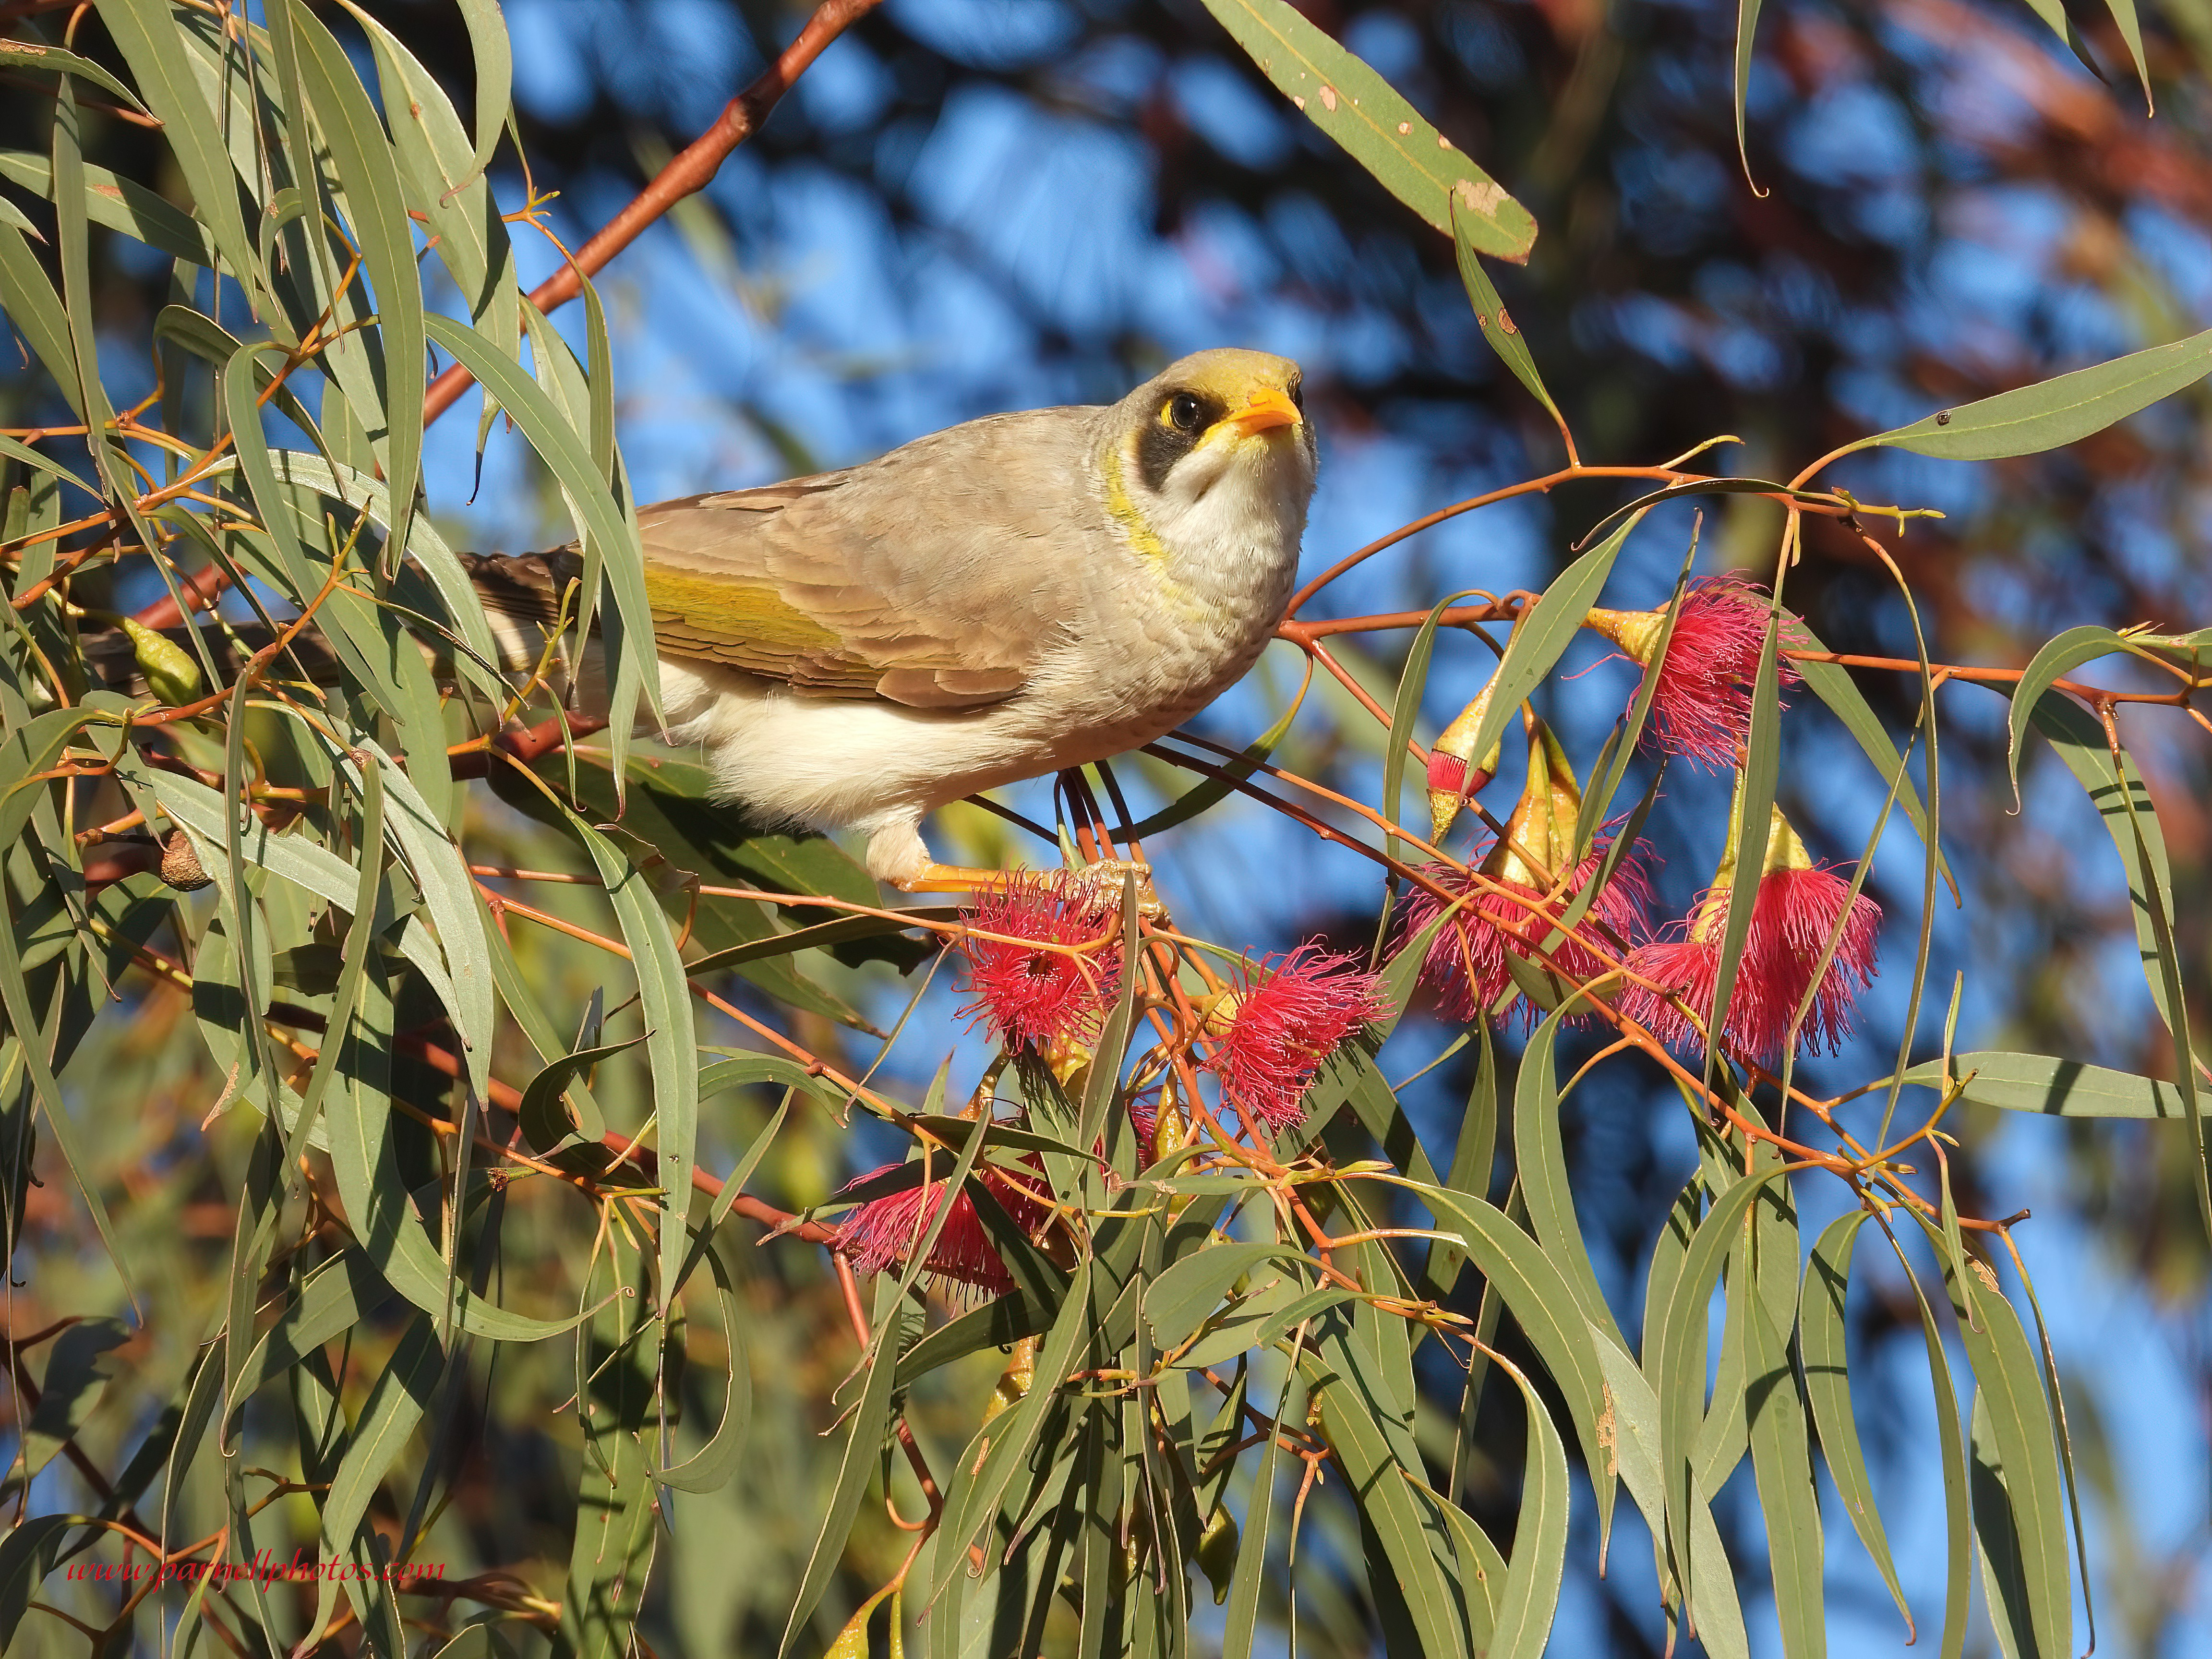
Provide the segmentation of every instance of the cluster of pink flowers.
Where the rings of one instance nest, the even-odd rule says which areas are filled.
[[[1770,611],[1762,587],[1739,575],[1692,578],[1685,591],[1650,704],[1645,739],[1660,750],[1717,768],[1734,764],[1746,741],[1752,714],[1752,697]],[[1649,672],[1657,651],[1667,614],[1664,608],[1649,611],[1590,611],[1584,624],[1603,635]],[[1806,643],[1802,628],[1785,616],[1780,643],[1784,647]],[[1787,688],[1801,678],[1785,658],[1778,663],[1778,684]]]
[[[1386,1007],[1379,975],[1356,969],[1349,955],[1327,952],[1312,940],[1278,960],[1239,965],[1235,985],[1213,1005],[1206,1027],[1219,1033],[1203,1066],[1218,1075],[1224,1095],[1252,1118],[1277,1132],[1293,1127],[1303,1118],[1304,1098],[1324,1060],[1362,1029],[1383,1016]]]
[[[1437,862],[1423,868],[1424,884],[1409,896],[1401,924],[1401,943],[1416,939],[1450,908],[1425,951],[1420,977],[1437,992],[1442,1012],[1456,1021],[1473,1021],[1504,1001],[1515,983],[1508,954],[1547,969],[1563,983],[1584,984],[1609,971],[1592,945],[1601,945],[1616,959],[1644,937],[1650,895],[1647,850],[1639,846],[1627,853],[1577,923],[1548,953],[1541,949],[1577,896],[1596,878],[1612,844],[1610,835],[1600,834],[1585,856],[1575,858],[1582,799],[1574,773],[1553,736],[1540,721],[1528,724],[1528,781],[1502,837],[1492,841],[1471,872]],[[1530,1020],[1535,1007],[1525,994],[1514,996],[1505,1012],[1508,1019]]]
[[[1814,865],[1793,827],[1778,809],[1772,815],[1765,856],[1721,1036],[1723,1047],[1747,1060],[1776,1061],[1790,1045],[1791,1028],[1805,1008],[1796,1042],[1814,1053],[1835,1052],[1852,1028],[1855,996],[1870,983],[1881,910],[1866,894],[1851,895],[1847,880]],[[1621,997],[1621,1010],[1673,1046],[1702,1048],[1704,1039],[1684,1010],[1711,1024],[1736,860],[1733,847],[1711,884],[1670,938],[1649,943],[1632,954],[1628,969],[1650,985],[1632,985]],[[1814,983],[1833,937],[1832,957]]]
[[[1486,882],[1440,863],[1425,866],[1424,876],[1455,900],[1466,898],[1428,945],[1420,978],[1437,992],[1439,1010],[1449,1018],[1468,1024],[1500,1004],[1514,982],[1506,958],[1508,952],[1533,963],[1547,964],[1556,977],[1572,984],[1588,983],[1608,970],[1585,941],[1601,932],[1620,942],[1616,957],[1644,934],[1650,896],[1644,848],[1632,850],[1571,931],[1544,957],[1539,950],[1578,894],[1596,878],[1611,840],[1602,836],[1566,883],[1542,889],[1508,874],[1490,875]],[[1425,886],[1411,894],[1404,908],[1401,939],[1416,939],[1447,907],[1445,900]],[[1533,1021],[1536,1008],[1524,994],[1515,997],[1504,1013],[1508,1023]]]
[[[1205,1004],[1201,1036],[1210,1048],[1200,1065],[1219,1077],[1224,1094],[1252,1121],[1279,1132],[1301,1121],[1305,1097],[1327,1058],[1386,1011],[1379,977],[1311,941],[1281,957],[1240,963],[1229,987]],[[987,1024],[1003,1045],[1078,1044],[1093,1036],[1121,969],[1118,947],[1097,947],[1114,907],[1091,902],[1063,874],[1023,878],[980,899],[966,916],[971,927],[1005,938],[966,939],[971,1000],[961,1011]],[[909,1259],[948,1199],[940,1178],[865,1200],[838,1226],[836,1243],[858,1274],[873,1273]],[[1010,1277],[967,1191],[957,1192],[923,1267],[934,1279],[996,1295],[1012,1287]],[[977,1176],[1024,1232],[1041,1230],[1049,1211],[1014,1173],[986,1164]],[[1158,1102],[1146,1098],[1132,1103],[1131,1115],[1148,1143],[1154,1138]],[[848,1182],[843,1193],[855,1194],[902,1167],[889,1164]]]
[[[968,937],[962,946],[968,958],[970,999],[958,1012],[987,1024],[999,1041],[1010,1048],[1080,1039],[1094,1034],[1118,987],[1121,967],[1120,942],[1100,945],[1102,938],[1114,937],[1115,903],[1077,885],[1066,872],[1024,875],[981,896],[964,918],[971,928],[996,937]]]
[[[854,1272],[864,1277],[908,1260],[945,1202],[946,1182],[939,1178],[864,1202],[838,1227],[837,1244],[849,1260]],[[924,1264],[927,1273],[993,1296],[1012,1289],[1012,1280],[969,1194],[964,1189],[953,1194],[951,1211]],[[1036,1233],[1048,1218],[1048,1208],[1013,1178],[987,1164],[979,1164],[976,1173],[989,1192],[1025,1232]],[[890,1164],[858,1177],[841,1191],[851,1193],[896,1171],[903,1166]]]
[[[1610,826],[1582,848],[1580,782],[1542,721],[1527,714],[1528,780],[1511,817],[1469,868],[1431,863],[1401,916],[1401,945],[1433,929],[1419,970],[1448,1018],[1534,1020],[1530,969],[1547,976],[1560,996],[1582,985],[1673,1047],[1700,1048],[1711,1022],[1741,832],[1734,819],[1721,868],[1685,920],[1652,936],[1650,849],[1632,847],[1591,894],[1614,847]],[[1772,813],[1760,878],[1719,1040],[1738,1059],[1771,1062],[1792,1045],[1832,1053],[1851,1030],[1855,996],[1871,981],[1880,907],[1814,860],[1778,809]],[[981,896],[967,915],[968,1015],[1009,1051],[1039,1050],[1055,1065],[1084,1065],[1124,972],[1115,902],[1063,872],[1018,878]],[[1389,1012],[1380,976],[1312,940],[1282,956],[1241,962],[1227,987],[1200,1004],[1199,1065],[1249,1126],[1280,1133],[1304,1121],[1308,1096],[1328,1059]],[[1584,622],[1657,677],[1646,732],[1656,747],[1710,766],[1741,762],[1770,608],[1755,584],[1723,576],[1688,584],[1663,659],[1658,648],[1666,611],[1589,611]],[[860,1203],[838,1230],[838,1246],[861,1274],[909,1260],[945,1203],[951,1205],[923,1266],[938,1279],[996,1295],[1012,1283],[968,1191],[947,1194],[942,1177]],[[1441,733],[1426,769],[1434,836],[1440,842],[1465,804],[1496,772],[1499,744],[1474,752],[1489,708],[1486,690]],[[982,1164],[977,1176],[1024,1232],[1041,1231],[1050,1211],[1015,1169]],[[1131,1117],[1149,1146],[1155,1142],[1164,1098],[1133,1100]],[[848,1186],[848,1194],[897,1170],[890,1165]],[[1785,617],[1784,642],[1803,644],[1803,629]],[[1583,912],[1568,929],[1561,922],[1579,901]],[[1778,681],[1799,678],[1785,659]]]

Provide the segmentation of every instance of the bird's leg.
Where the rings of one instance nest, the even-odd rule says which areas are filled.
[[[1167,913],[1152,884],[1150,865],[1139,862],[1114,860],[1078,866],[1069,872],[1071,887],[1084,898],[1103,906],[1117,903],[1124,890],[1125,872],[1133,872],[1137,879],[1137,902],[1139,914],[1154,921]],[[893,878],[891,884],[904,893],[980,891],[998,890],[1035,874],[1034,871],[950,866],[932,861],[911,876]]]

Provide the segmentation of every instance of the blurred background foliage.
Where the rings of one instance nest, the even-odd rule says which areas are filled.
[[[641,501],[866,458],[956,419],[1053,401],[1105,401],[1186,349],[1250,343],[1302,362],[1324,453],[1307,572],[1432,508],[1559,464],[1557,434],[1480,342],[1449,249],[1267,88],[1194,0],[890,0],[834,46],[716,179],[605,272],[623,451]],[[2212,9],[2164,0],[2142,17],[2154,121],[2101,8],[2074,14],[2103,86],[2021,6],[1954,0],[1769,0],[1750,70],[1747,182],[1731,117],[1735,9],[1653,0],[1307,5],[1534,213],[1544,230],[1528,265],[1496,277],[1590,463],[1656,464],[1719,432],[1741,439],[1729,471],[1778,477],[1864,431],[2212,325]],[[1953,1167],[1962,1210],[2036,1212],[2021,1234],[2069,1389],[2104,1651],[2181,1656],[2211,1645],[2207,1260],[2183,1138],[2154,1125],[2034,1121],[1971,1117]],[[2212,473],[2203,386],[2058,455],[1980,466],[1862,455],[1834,475],[1863,498],[1941,507],[1897,543],[1939,659],[2016,665],[2064,626],[2205,621]],[[1938,914],[1922,1047],[1939,1038],[1943,988],[1965,975],[1960,1048],[2021,1048],[2168,1076],[2172,1053],[2144,990],[2112,847],[2070,778],[2033,750],[2017,814],[2004,778],[2004,701],[1963,686],[1944,693],[1943,823],[1966,902]],[[744,1468],[665,1537],[642,1626],[657,1653],[772,1652],[833,1468],[827,1396],[853,1359],[842,1304],[819,1249],[788,1241],[744,1248],[755,1426]],[[516,120],[530,180],[571,246],[604,221],[789,38],[803,12],[762,0],[510,0]],[[170,1040],[188,1005],[153,997],[97,1028],[75,1073],[128,1254],[163,1301],[217,1314],[249,1131],[199,1122],[222,1083],[198,1045]],[[573,1383],[557,1343],[503,1348],[429,1456],[452,1485],[424,1556],[557,1585],[575,1513],[574,1432],[545,1412]],[[1370,866],[1235,802],[1153,846],[1164,894],[1196,933],[1270,949],[1315,934],[1364,948],[1379,889]],[[1633,1330],[1650,1244],[1697,1151],[1656,1071],[1631,1064],[1601,1073],[1573,1097],[1567,1152],[1604,1290]],[[1861,1423],[1914,1606],[1941,1599],[1942,1511],[1916,1313],[1903,1278],[1868,1259],[1850,1314]],[[1417,609],[1457,588],[1541,586],[1584,529],[1630,495],[1588,485],[1456,519],[1373,561],[1320,602],[1324,613]],[[428,500],[454,545],[519,550],[566,538],[559,497],[519,437],[495,429],[478,463],[471,399],[429,435]],[[2212,778],[2184,722],[2122,712],[2167,835],[2191,1002],[2212,993]],[[1657,1656],[1666,1639],[1647,1549],[1626,1505],[1603,1580],[1582,1486],[1554,1652]],[[1911,657],[1908,612],[1858,541],[1815,517],[1788,597],[1834,649]],[[1824,712],[1801,708],[1786,726],[1782,799],[1824,858],[1856,856],[1882,790]],[[31,1191],[10,1326],[123,1304],[80,1210],[54,1186]],[[1898,1048],[1918,905],[1918,849],[1895,836],[1869,884],[1891,915],[1861,1041],[1806,1073],[1818,1088],[1883,1074]],[[1300,1571],[1301,1652],[1370,1651],[1351,1511],[1322,1489]],[[819,1011],[798,1013],[740,982],[738,1004],[863,1066],[913,986],[879,964],[822,969]],[[794,1115],[753,1189],[795,1208],[897,1149],[814,1112]],[[143,358],[167,263],[94,226],[96,305],[112,376]],[[172,1319],[120,1350],[143,1395],[88,1419],[80,1443],[109,1469],[189,1367],[198,1326]],[[1278,760],[1370,800],[1381,787],[1381,741],[1321,684]],[[1672,911],[1707,879],[1727,785],[1678,770],[1654,815]],[[542,1313],[574,1297],[556,1207],[518,1203],[507,1224],[503,1300]],[[1830,1636],[1841,1654],[1903,1637],[1865,1555],[1831,1530]],[[467,108],[469,39],[448,0],[383,0],[370,9]],[[1585,763],[1626,699],[1626,672],[1583,649],[1545,710]],[[943,1055],[957,988],[942,972],[878,1075],[916,1097]],[[1196,726],[1240,745],[1296,690],[1296,653],[1282,647]],[[1615,604],[1659,603],[1692,529],[1680,507],[1658,514],[1621,561]],[[593,953],[541,929],[515,928],[524,969],[580,1012],[604,975]],[[1772,1645],[1748,1465],[1717,1501],[1763,1652]],[[975,1361],[916,1396],[915,1422],[936,1456],[957,1451],[991,1366]],[[1770,503],[1733,500],[1703,523],[1709,565],[1760,568],[1780,520]],[[1429,681],[1424,734],[1455,713],[1488,672],[1480,647],[1447,635]],[[848,1607],[895,1569],[904,1540],[865,1512],[830,1606]],[[752,1091],[708,1104],[702,1161],[726,1170],[774,1103]],[[967,862],[1052,854],[959,808],[933,831]],[[478,800],[477,846],[526,866],[557,856],[532,822]],[[1444,1146],[1468,1079],[1463,1054],[1406,1091],[1423,1129]],[[88,158],[140,179],[159,176],[155,139],[91,112]],[[1471,1507],[1510,1526],[1521,1434],[1509,1411],[1488,1426],[1497,1472]],[[42,150],[52,105],[0,94],[0,144]],[[613,1060],[598,1088],[611,1124],[642,1121],[642,1066]],[[61,405],[0,361],[5,425],[57,418]],[[1387,635],[1344,655],[1386,703],[1399,669]],[[95,1501],[65,1459],[40,1475],[38,1509]],[[1861,680],[1899,728],[1918,696],[1907,675]],[[526,188],[515,150],[501,148],[492,181],[510,208]],[[1395,1076],[1452,1035],[1413,1019]],[[515,241],[526,287],[558,259],[526,230]],[[24,1651],[75,1651],[58,1625],[32,1620]],[[1139,811],[1182,784],[1139,774]],[[132,577],[107,602],[125,611],[155,596]],[[358,33],[334,7],[323,16],[365,64]],[[1043,784],[1008,798],[1049,817]]]

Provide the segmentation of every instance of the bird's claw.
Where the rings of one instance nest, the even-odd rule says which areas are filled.
[[[1146,921],[1158,921],[1165,918],[1167,911],[1152,883],[1151,865],[1139,860],[1111,860],[1075,867],[1067,874],[1070,894],[1086,904],[1101,909],[1117,908],[1126,890],[1126,877],[1133,873],[1136,879],[1136,901],[1138,914]]]

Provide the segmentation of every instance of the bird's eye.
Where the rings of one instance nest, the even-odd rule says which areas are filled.
[[[1170,400],[1164,411],[1168,422],[1178,430],[1187,433],[1196,433],[1200,428],[1203,417],[1203,409],[1200,399],[1190,392],[1177,393]]]
[[[1293,407],[1303,413],[1304,399],[1302,381],[1295,380],[1291,382],[1288,390],[1288,396]]]

